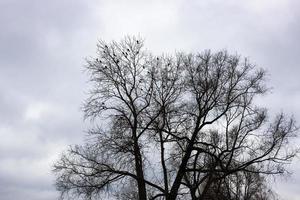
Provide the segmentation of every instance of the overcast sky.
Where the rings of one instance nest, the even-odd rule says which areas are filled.
[[[269,73],[268,85],[273,88],[272,92],[261,101],[269,108],[271,113],[284,112],[295,115],[296,120],[300,123],[300,46],[300,0],[294,0],[169,0],[109,0],[105,1],[97,0],[0,0],[0,200],[55,200],[58,195],[53,185],[54,178],[50,168],[61,152],[71,144],[76,144],[83,141],[86,129],[80,108],[87,95],[87,75],[83,73],[84,59],[95,54],[97,40],[102,39],[107,41],[120,39],[125,35],[139,35],[144,37],[147,49],[155,53],[182,51],[197,52],[207,49],[218,50],[227,49],[232,53],[237,53],[249,58],[256,65],[267,69]],[[300,200],[300,163],[298,158],[290,168],[293,174],[290,178],[279,179],[273,188],[284,200]]]

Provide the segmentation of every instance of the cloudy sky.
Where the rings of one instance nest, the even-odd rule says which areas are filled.
[[[145,38],[147,49],[156,53],[182,51],[194,52],[210,49],[214,50],[227,49],[232,53],[237,53],[247,57],[254,63],[269,70],[269,86],[273,88],[272,92],[262,100],[272,113],[283,111],[293,115],[300,122],[300,49],[300,1],[296,0],[185,0],[86,0],[0,0],[0,200],[55,200],[58,195],[53,186],[54,178],[51,172],[51,166],[61,153],[68,145],[83,142],[86,125],[83,121],[80,109],[83,101],[87,96],[87,75],[83,73],[84,59],[95,54],[97,40],[119,40],[125,35],[140,35]],[[274,186],[275,191],[280,194],[283,199],[292,200],[300,199],[300,163],[299,158],[289,169],[294,173],[291,177],[278,179]]]

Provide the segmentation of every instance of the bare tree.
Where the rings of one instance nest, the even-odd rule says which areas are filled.
[[[272,121],[267,118],[267,110],[255,105],[254,98],[267,92],[264,81],[265,73],[262,69],[257,69],[252,64],[236,55],[230,55],[225,51],[214,53],[208,51],[196,55],[180,53],[173,56],[154,56],[143,50],[143,40],[133,37],[126,37],[123,41],[108,43],[99,41],[97,58],[87,61],[87,68],[93,88],[83,110],[86,118],[99,122],[99,126],[90,130],[90,139],[86,145],[71,147],[54,166],[57,177],[56,185],[63,197],[81,196],[85,198],[101,197],[105,193],[118,199],[164,199],[168,200],[183,199],[204,199],[219,191],[223,191],[225,195],[232,195],[234,189],[242,190],[237,185],[239,181],[246,183],[248,177],[268,175],[284,174],[286,164],[290,163],[298,150],[287,145],[291,137],[295,136],[296,127],[293,119],[280,114]],[[236,194],[237,199],[245,199],[251,192],[249,186],[249,191]]]
[[[277,200],[279,199],[276,193],[271,190],[267,183],[265,176],[261,174],[242,171],[229,175],[224,178],[214,182],[210,187],[207,192],[204,199],[215,200]],[[192,199],[202,199],[195,196],[194,194]]]

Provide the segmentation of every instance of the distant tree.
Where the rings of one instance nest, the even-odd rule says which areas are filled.
[[[97,57],[87,61],[87,71],[93,84],[90,96],[86,101],[83,109],[86,119],[91,119],[97,125],[89,130],[90,136],[86,144],[72,147],[58,160],[54,167],[57,179],[56,186],[62,197],[104,198],[117,199],[164,199],[168,200],[183,199],[207,199],[219,196],[229,197],[233,199],[260,199],[253,196],[266,192],[264,176],[285,173],[285,165],[290,163],[299,150],[287,144],[296,134],[296,127],[293,119],[280,114],[272,121],[267,116],[267,110],[254,104],[254,98],[267,92],[265,84],[265,70],[255,68],[249,61],[223,51],[215,53],[207,52],[196,54],[179,53],[174,56],[154,56],[143,49],[143,40],[133,37],[127,37],[120,42],[105,43],[101,40],[97,46]]]
[[[220,179],[212,184],[208,190],[206,195],[204,199],[215,200],[277,200],[279,199],[276,193],[273,192],[267,184],[265,177],[262,175],[257,173],[253,173],[242,171],[235,173],[225,177],[224,179]],[[193,198],[196,199],[202,199],[200,198]]]

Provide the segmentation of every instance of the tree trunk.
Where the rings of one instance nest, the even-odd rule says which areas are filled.
[[[138,189],[139,200],[147,200],[146,188],[144,178],[143,168],[141,156],[140,149],[137,143],[136,142],[134,146],[135,158],[135,162],[136,174],[138,178],[137,177]]]
[[[136,130],[137,124],[137,120],[135,119],[134,123],[134,127],[132,131],[133,132],[134,148],[135,166],[136,171],[138,188],[138,192],[139,200],[147,200],[147,196],[145,180],[144,178],[143,165],[141,153],[140,148],[138,144],[137,129]]]
[[[186,168],[188,161],[191,155],[196,137],[200,129],[196,128],[189,143],[187,147],[186,152],[183,158],[180,166],[173,184],[169,194],[166,200],[176,200],[177,194],[178,196],[178,191],[180,187]],[[196,127],[198,127],[200,122],[200,119],[201,118],[197,119]]]
[[[166,200],[176,200],[177,194],[178,196],[178,191],[181,184],[181,181],[185,172],[185,169],[189,159],[192,151],[192,146],[194,145],[189,145],[189,146],[180,166],[179,171],[178,169],[177,175],[171,189],[169,194]],[[190,146],[190,150],[189,148]]]

